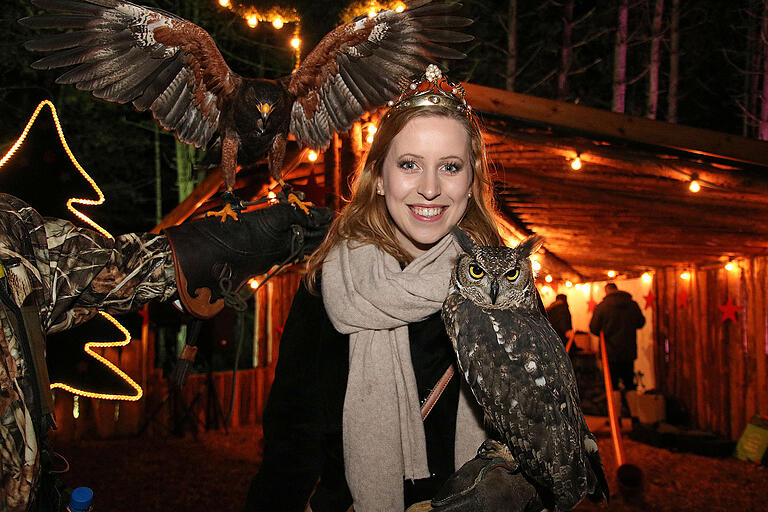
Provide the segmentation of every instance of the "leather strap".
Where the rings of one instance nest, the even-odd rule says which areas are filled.
[[[454,369],[453,365],[449,365],[442,377],[441,377],[424,402],[421,407],[421,416],[422,420],[425,420],[450,381],[454,374]]]

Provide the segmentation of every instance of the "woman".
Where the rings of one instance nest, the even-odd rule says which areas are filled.
[[[284,329],[274,383],[264,414],[265,452],[260,471],[251,484],[245,510],[303,511],[309,498],[312,511],[346,511],[354,501],[355,511],[395,511],[432,496],[456,467],[472,458],[485,436],[472,399],[459,389],[459,378],[452,379],[422,424],[420,406],[455,359],[439,314],[458,249],[450,230],[457,224],[484,245],[501,244],[494,220],[491,189],[481,132],[459,85],[448,82],[434,65],[429,67],[424,78],[414,84],[383,117],[363,169],[355,178],[352,197],[309,262],[308,276],[298,291]]]

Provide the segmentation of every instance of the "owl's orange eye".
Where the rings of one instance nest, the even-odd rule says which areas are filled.
[[[514,281],[518,278],[520,273],[519,269],[513,269],[505,275],[506,279],[510,281]]]
[[[485,274],[484,270],[478,265],[473,263],[474,264],[470,264],[469,269],[469,274],[472,278],[477,279],[481,279]]]
[[[267,103],[262,103],[264,104],[259,105],[259,110],[262,114],[263,116],[267,116],[270,114],[271,110],[271,105]]]

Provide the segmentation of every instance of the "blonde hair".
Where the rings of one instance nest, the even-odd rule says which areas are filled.
[[[311,291],[316,292],[319,273],[323,263],[332,248],[343,241],[350,240],[366,244],[374,244],[406,265],[414,258],[399,245],[396,235],[396,229],[386,207],[384,198],[376,193],[377,179],[382,175],[382,167],[392,141],[408,122],[417,117],[430,116],[441,116],[458,120],[468,133],[471,145],[473,180],[465,214],[458,225],[472,236],[480,245],[502,245],[495,219],[495,208],[492,189],[492,182],[489,176],[484,141],[478,124],[474,116],[470,118],[452,108],[436,105],[392,110],[382,119],[364,165],[356,172],[351,186],[352,197],[331,225],[325,239],[309,259],[306,283]]]

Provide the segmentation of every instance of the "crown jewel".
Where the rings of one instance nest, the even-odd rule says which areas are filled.
[[[471,107],[466,103],[464,87],[459,83],[455,83],[446,79],[437,65],[430,64],[423,75],[418,79],[409,83],[405,88],[396,102],[391,101],[387,104],[391,107],[388,113],[402,108],[421,106],[434,106],[439,105],[454,109],[466,115],[471,117]]]

